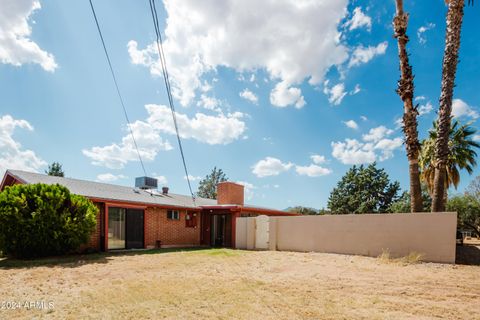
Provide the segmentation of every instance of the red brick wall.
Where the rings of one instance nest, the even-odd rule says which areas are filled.
[[[97,224],[95,230],[92,234],[89,241],[85,244],[80,247],[80,251],[83,251],[87,249],[94,249],[98,251],[100,251],[101,247],[101,216],[103,215],[104,211],[104,207],[103,203],[95,203],[95,205],[99,208],[99,212],[97,215],[97,220],[96,218]]]
[[[217,204],[231,204],[244,205],[244,186],[242,185],[231,182],[222,182],[217,185]]]
[[[147,247],[156,246],[156,241],[160,240],[162,245],[200,245],[200,213],[197,213],[197,227],[186,227],[186,222],[185,218],[186,212],[185,210],[180,210],[180,220],[173,220],[167,219],[167,209],[151,208],[147,208],[145,211],[145,244]]]

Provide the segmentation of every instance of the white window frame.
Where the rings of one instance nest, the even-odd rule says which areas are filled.
[[[180,220],[180,212],[177,210],[167,210],[167,219],[170,220]]]

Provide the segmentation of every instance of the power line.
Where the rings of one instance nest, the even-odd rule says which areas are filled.
[[[162,71],[166,89],[173,120],[178,142],[188,186],[192,197],[193,203],[195,206],[195,198],[194,194],[192,190],[190,179],[188,172],[184,153],[182,145],[177,122],[175,109],[172,95],[171,90],[170,83],[163,47],[161,33],[159,27],[158,17],[156,8],[155,4],[155,0],[149,0],[150,9],[156,35],[156,43],[159,56],[162,68]]]
[[[124,114],[127,124],[129,130],[140,162],[143,171],[145,176],[147,175],[142,158],[140,154],[138,146],[132,130],[130,121],[128,115],[117,81],[115,74],[105,43],[99,24],[93,4],[91,0],[89,0],[92,12],[103,47],[105,54],[109,67],[116,89]]]

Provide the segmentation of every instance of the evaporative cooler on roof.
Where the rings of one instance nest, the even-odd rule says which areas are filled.
[[[158,183],[157,179],[149,177],[143,176],[145,177],[137,177],[135,180],[135,186],[136,188],[145,189],[157,189]]]

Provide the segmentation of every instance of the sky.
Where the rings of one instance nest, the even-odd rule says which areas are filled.
[[[222,169],[230,180],[245,184],[247,203],[281,209],[298,205],[320,208],[326,207],[330,192],[352,165],[367,164],[374,161],[407,191],[408,187],[408,167],[400,121],[404,106],[395,91],[399,76],[397,49],[391,23],[395,10],[394,1],[300,0],[259,1],[166,0],[156,2],[179,129],[189,173],[195,192],[199,181],[215,167]],[[88,1],[30,0],[0,0],[0,175],[10,168],[44,173],[48,163],[56,161],[62,164],[67,177],[133,186],[135,177],[144,176],[107,64]],[[93,0],[94,5],[147,174],[156,177],[174,193],[189,194],[155,44],[155,33],[147,0]],[[424,139],[437,115],[445,32],[445,1],[405,1],[405,10],[410,13],[408,49],[415,76],[415,100],[419,107],[419,135]],[[480,12],[477,7],[466,7],[453,107],[455,117],[476,127],[479,116],[480,50],[476,25]],[[477,167],[471,177],[464,172],[458,189],[449,192],[461,192],[480,171]]]

